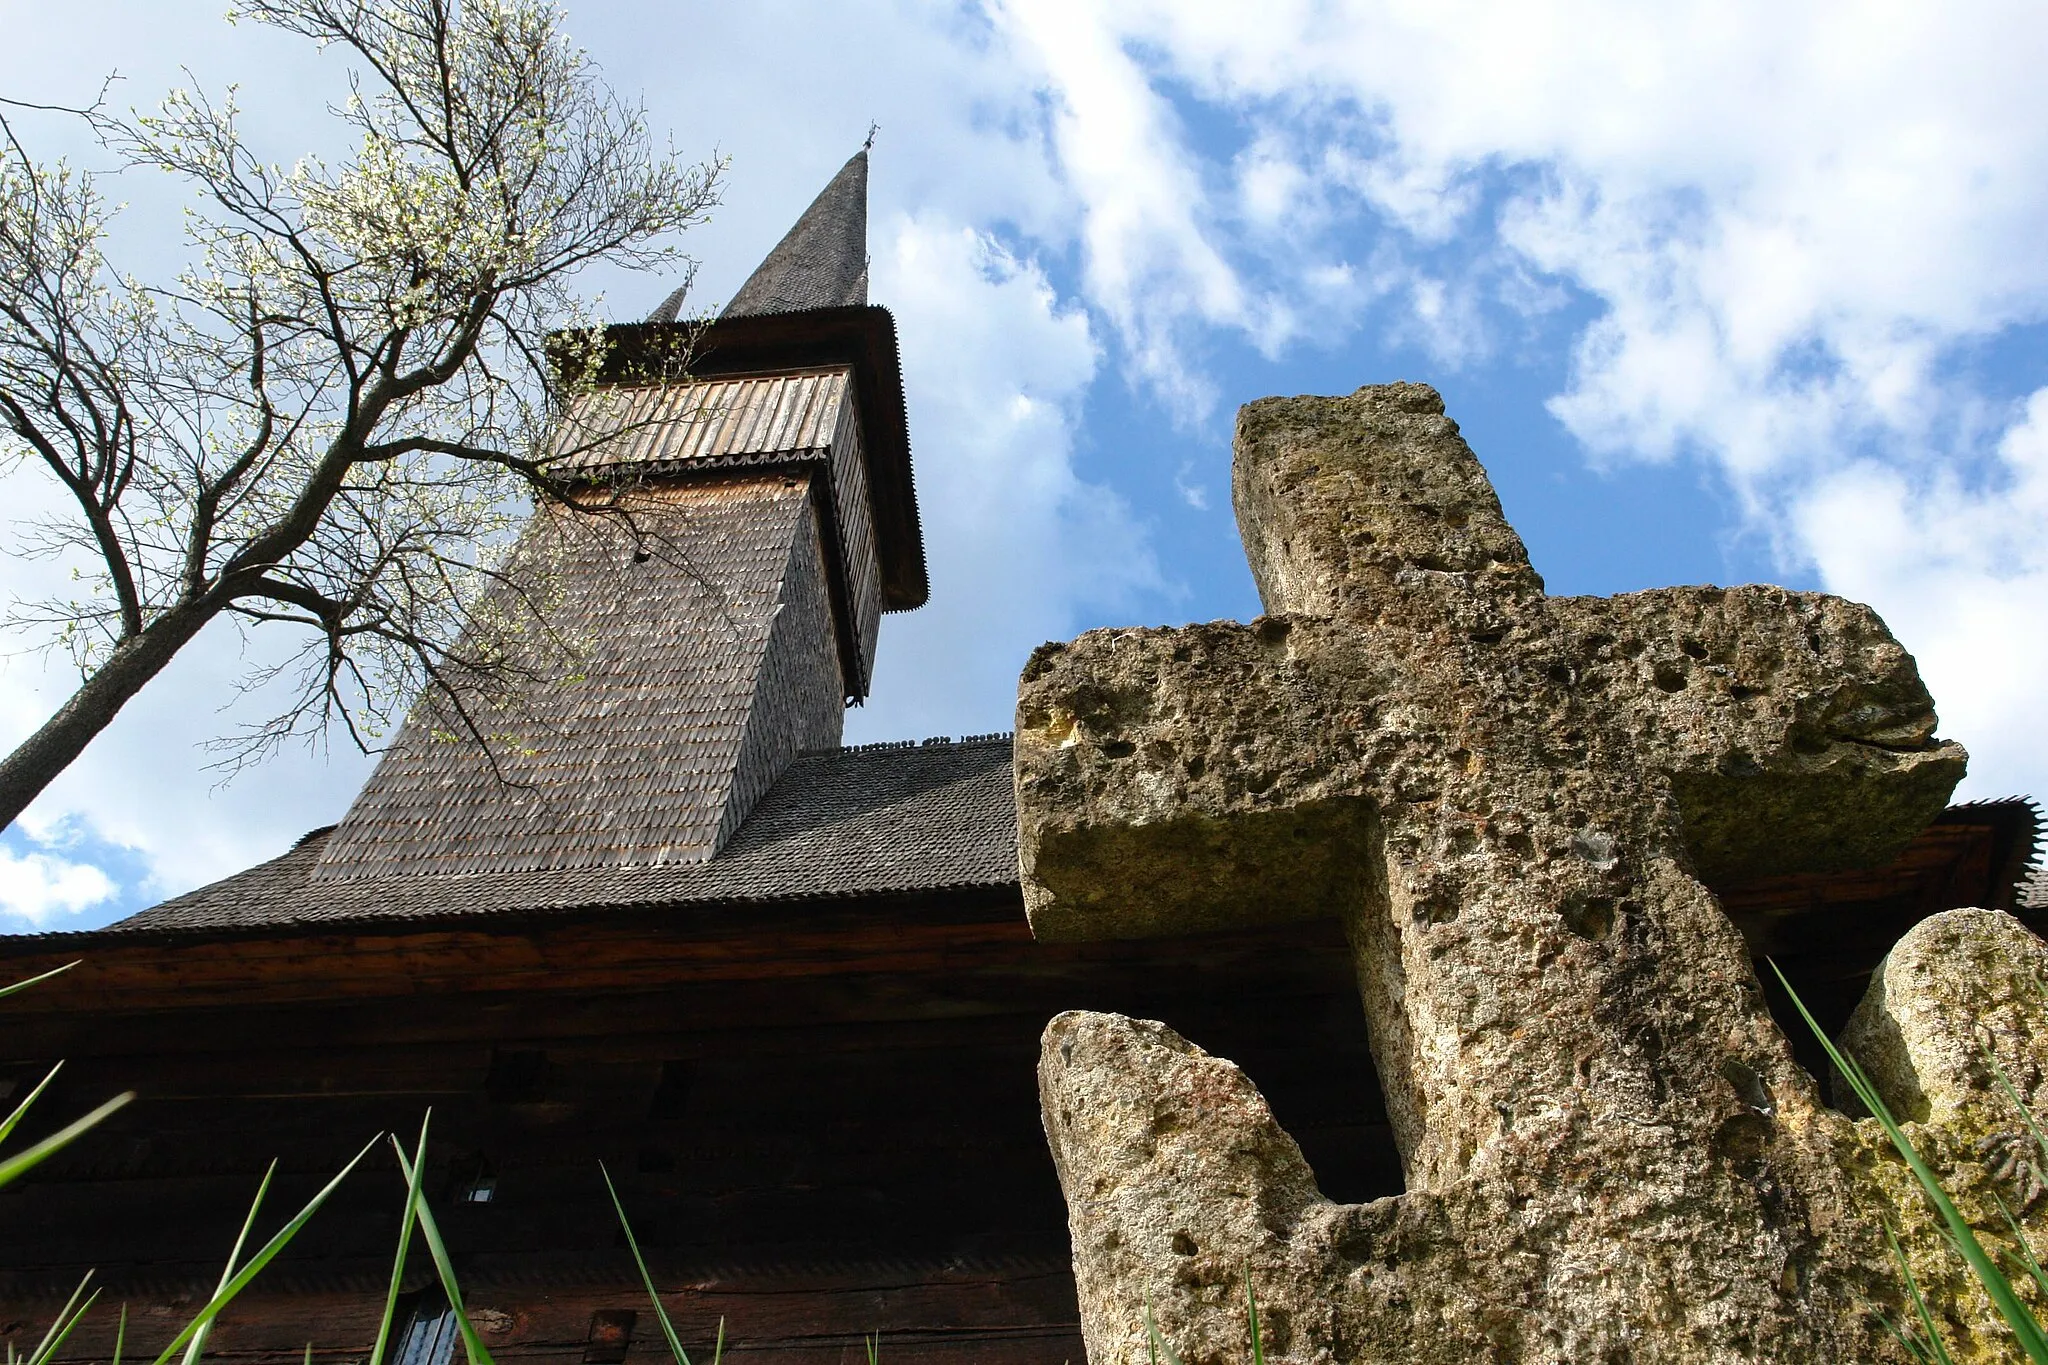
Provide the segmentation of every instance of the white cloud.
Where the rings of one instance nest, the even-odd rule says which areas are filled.
[[[900,218],[890,223],[874,264],[876,295],[888,299],[898,318],[932,598],[915,613],[885,618],[873,701],[849,720],[856,738],[1009,729],[1018,674],[1029,650],[1045,640],[1071,635],[1082,612],[1128,608],[1134,595],[1160,586],[1145,529],[1116,494],[1077,476],[1073,453],[1082,397],[1094,379],[1101,354],[1086,314],[1058,301],[1039,267],[1012,254],[984,233],[937,218]]]
[[[111,900],[117,889],[112,881],[101,869],[88,863],[74,862],[38,850],[20,854],[0,846],[0,916],[25,921],[35,929],[48,929],[60,916],[75,915]]]
[[[1154,90],[1118,32],[1086,0],[1036,0],[996,5],[995,12],[1021,58],[1038,65],[1051,98],[1050,132],[1061,175],[1079,202],[1085,277],[1091,302],[1108,314],[1122,334],[1138,372],[1155,384],[1190,418],[1205,414],[1215,399],[1209,378],[1189,366],[1181,346],[1191,324],[1255,325],[1256,311],[1235,270],[1212,243],[1201,218],[1210,200],[1168,102]]]
[[[2012,375],[1984,386],[1965,363],[2020,324],[2048,321],[2048,258],[2037,247],[2048,209],[2048,121],[2037,95],[2048,35],[2031,6],[2006,0],[1940,6],[1699,1],[1646,7],[1621,0],[1233,5],[1140,2],[1090,9],[1028,7],[1047,18],[1010,29],[1051,88],[1060,165],[1090,214],[1149,242],[1146,315],[1133,322],[1118,275],[1091,275],[1109,321],[1158,350],[1196,323],[1236,329],[1262,347],[1312,336],[1333,344],[1364,321],[1456,368],[1491,360],[1501,314],[1557,309],[1561,281],[1600,310],[1577,336],[1570,378],[1550,406],[1596,462],[1699,456],[1717,462],[1788,572],[1815,568],[1831,587],[1872,600],[1920,657],[1952,731],[1978,750],[1974,791],[1996,784],[2048,789],[2048,739],[2025,680],[2042,675],[2033,641],[2048,639],[2048,594],[2037,575],[1972,548],[1993,531],[2048,544],[2048,511],[1967,471],[2020,458],[1983,414]],[[1898,512],[1881,565],[1841,524]],[[1205,152],[1172,115],[1168,97],[1227,130]],[[1233,307],[1215,307],[1209,280],[1234,277]],[[1150,369],[1196,375],[1199,365],[1151,354]],[[2024,388],[2048,379],[2036,352],[2021,361]]]
[[[1895,469],[1866,462],[1833,473],[1801,498],[1796,515],[1801,536],[1821,561],[1830,589],[1881,605],[1890,625],[1915,649],[1948,731],[1965,736],[1972,747],[1971,775],[1964,794],[1983,798],[2033,789],[2048,770],[2048,735],[2034,719],[2048,672],[2048,631],[2043,628],[2048,592],[2048,389],[2037,390],[1999,443],[1995,466],[1970,485],[1950,471],[1936,469],[1917,481]]]
[[[1701,364],[1725,373],[1743,398],[1766,398],[1789,351],[1817,346],[1846,373],[1833,405],[1872,404],[1884,420],[1910,420],[1928,339],[1981,333],[2048,307],[2048,259],[2029,249],[2047,199],[2048,121],[2025,115],[2047,45],[2025,7],[1991,1],[1959,8],[1815,6],[1791,14],[1763,2],[1642,7],[1616,0],[1565,0],[1543,5],[1131,5],[1080,12],[1033,5],[1036,22],[1015,25],[1058,100],[1061,165],[1091,213],[1143,224],[1174,245],[1151,256],[1153,270],[1185,277],[1155,296],[1163,306],[1196,296],[1251,250],[1218,230],[1231,216],[1211,186],[1239,197],[1244,216],[1265,224],[1286,204],[1343,186],[1383,220],[1428,243],[1463,229],[1471,257],[1487,259],[1477,180],[1491,168],[1528,173],[1507,183],[1503,242],[1543,269],[1569,277],[1614,309],[1615,326],[1588,340],[1575,393],[1617,425],[1588,428],[1604,441],[1724,440],[1727,391],[1694,378]],[[1233,179],[1207,178],[1156,87],[1175,82],[1258,130]],[[1297,214],[1296,248],[1315,246],[1328,214]],[[1251,326],[1249,310],[1202,307],[1206,320]],[[1296,258],[1304,271],[1328,264],[1313,252]]]

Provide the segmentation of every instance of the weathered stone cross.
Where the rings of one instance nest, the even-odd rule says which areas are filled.
[[[1476,460],[1429,387],[1395,384],[1336,398],[1265,399],[1240,414],[1233,481],[1239,524],[1268,616],[1252,623],[1095,632],[1035,654],[1021,682],[1016,753],[1023,881],[1033,930],[1043,939],[1136,937],[1332,914],[1344,917],[1409,1193],[1363,1206],[1330,1205],[1248,1080],[1162,1027],[1105,1015],[1062,1015],[1048,1030],[1041,1078],[1046,1124],[1067,1195],[1091,1361],[1144,1361],[1146,1301],[1190,1362],[1245,1358],[1241,1274],[1259,1283],[1269,1358],[1358,1361],[1849,1361],[1881,1355],[1860,1300],[1872,1275],[1840,1136],[1767,1012],[1742,941],[1700,879],[1868,864],[1890,857],[1940,810],[1964,767],[1961,749],[1934,739],[1934,709],[1910,659],[1871,610],[1836,598],[1767,587],[1668,589],[1605,599],[1548,597]]]

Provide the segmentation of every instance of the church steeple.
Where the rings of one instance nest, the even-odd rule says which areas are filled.
[[[720,315],[722,319],[868,304],[867,213],[868,150],[864,147],[845,164],[743,284]],[[667,296],[648,317],[650,323],[676,322],[687,289],[684,285]]]
[[[714,322],[678,325],[679,292],[643,324],[611,327],[597,386],[571,400],[551,469],[583,501],[630,516],[634,543],[603,533],[610,521],[549,506],[537,511],[505,569],[510,602],[552,601],[545,634],[578,643],[582,654],[568,679],[536,666],[530,694],[491,710],[492,754],[446,738],[464,731],[429,694],[323,849],[314,880],[425,872],[505,874],[573,867],[631,867],[715,857],[798,752],[839,744],[844,706],[867,695],[882,612],[917,608],[927,593],[893,320],[866,302],[866,149],[847,162]]]
[[[865,304],[868,300],[868,265],[866,249],[868,154],[865,148],[851,157],[733,297],[720,316],[726,318]]]

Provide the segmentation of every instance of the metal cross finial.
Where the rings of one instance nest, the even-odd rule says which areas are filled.
[[[879,131],[879,124],[872,121],[862,148],[863,151],[870,150]]]

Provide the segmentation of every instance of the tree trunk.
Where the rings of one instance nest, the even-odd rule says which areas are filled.
[[[121,644],[48,721],[0,762],[0,829],[12,824],[24,809],[82,753],[88,743],[111,723],[125,704],[170,661],[219,610],[209,603],[195,603],[177,609],[153,622],[142,634]]]

